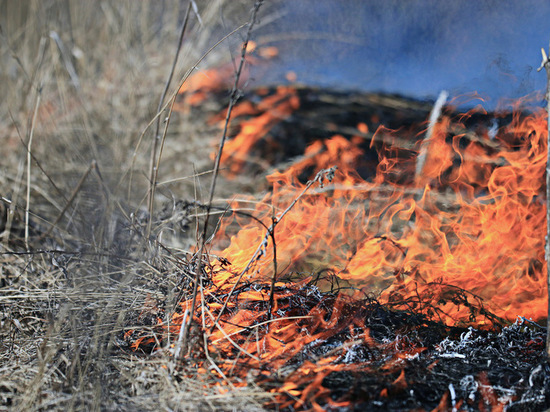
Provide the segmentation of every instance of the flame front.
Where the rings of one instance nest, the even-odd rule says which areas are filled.
[[[256,371],[255,380],[276,374],[283,383],[273,391],[287,395],[284,405],[318,407],[321,398],[324,405],[341,406],[331,398],[320,382],[334,370],[371,370],[372,365],[334,361],[349,355],[348,349],[359,341],[374,353],[385,353],[377,368],[395,375],[388,385],[399,391],[407,386],[402,367],[403,361],[426,349],[413,343],[373,339],[364,319],[365,296],[374,297],[386,308],[412,311],[451,325],[472,325],[489,328],[502,320],[512,321],[519,315],[539,321],[547,316],[546,264],[544,258],[546,206],[543,194],[546,159],[547,122],[543,110],[516,110],[496,133],[481,125],[474,131],[466,123],[481,112],[477,108],[459,116],[447,110],[433,126],[433,134],[424,142],[425,122],[421,131],[395,131],[379,126],[374,134],[369,131],[379,120],[376,114],[358,123],[348,137],[339,134],[310,142],[303,154],[282,171],[273,172],[266,178],[271,191],[260,200],[241,196],[230,205],[235,214],[223,220],[217,235],[218,256],[224,257],[209,267],[209,283],[204,285],[200,307],[191,308],[191,299],[181,303],[182,308],[196,314],[196,324],[203,324],[208,350],[217,354],[217,363],[225,375],[238,375],[244,385],[250,371]],[[245,172],[248,163],[258,164],[259,153],[280,143],[270,134],[277,124],[292,116],[302,103],[293,87],[278,87],[272,95],[263,91],[260,103],[242,102],[233,111],[239,123],[235,137],[226,145],[223,160],[230,178]],[[297,353],[340,334],[348,339],[315,363],[306,360],[286,374],[286,365]],[[332,182],[312,181],[320,170],[338,166]],[[176,313],[169,327],[170,333],[178,334],[183,316]],[[425,165],[417,172],[417,160],[422,147],[426,148]],[[322,294],[330,289],[339,288],[340,293]],[[326,279],[311,287],[312,278]],[[377,154],[374,167],[370,161],[373,152]]]
[[[415,176],[414,163],[400,154],[388,141],[389,134],[383,129],[372,138],[380,156],[376,173],[369,181],[361,179],[354,170],[364,153],[360,134],[348,140],[338,135],[324,141],[316,141],[308,147],[303,158],[283,172],[275,172],[267,178],[273,189],[256,208],[255,215],[266,222],[286,208],[305,187],[296,179],[309,170],[316,171],[334,165],[340,167],[335,180],[329,187],[310,189],[275,227],[278,279],[292,273],[307,276],[327,270],[368,294],[375,294],[383,302],[390,302],[427,293],[437,300],[441,298],[433,289],[436,284],[462,288],[481,300],[496,316],[509,320],[522,316],[539,320],[546,317],[546,290],[544,253],[545,207],[542,195],[546,160],[546,120],[542,110],[526,115],[517,114],[492,140],[486,132],[473,136],[461,122],[463,115],[454,120],[445,115],[438,123],[430,140],[426,165],[421,176]],[[265,229],[252,222],[241,226],[228,247],[219,254],[232,262],[231,274],[242,272],[265,235]],[[263,257],[247,275],[257,281],[266,281],[273,276],[273,246],[266,246]],[[468,321],[471,314],[467,307],[441,306],[438,314],[447,322]],[[221,272],[213,278],[218,286],[231,281],[230,273]],[[236,210],[247,206],[236,201],[232,206]],[[249,144],[253,145],[252,131],[247,128]],[[265,132],[260,126],[256,138],[260,139]]]

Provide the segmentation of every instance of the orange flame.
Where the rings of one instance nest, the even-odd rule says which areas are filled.
[[[236,60],[233,62],[226,63],[216,67],[199,71],[191,74],[181,86],[178,93],[186,96],[185,101],[189,106],[197,106],[213,94],[230,89],[234,81],[235,68],[240,62]],[[250,65],[256,65],[267,61],[274,58],[278,55],[278,49],[273,46],[265,46],[259,47],[254,41],[249,41],[246,50],[244,69],[240,76],[239,87],[246,83],[249,77],[249,69]],[[257,52],[259,58],[254,55],[253,52]],[[178,104],[175,109],[179,109]]]
[[[245,163],[251,161],[260,162],[262,161],[253,150],[258,141],[266,136],[273,126],[291,115],[299,106],[299,100],[294,89],[283,86],[279,86],[274,94],[270,96],[264,97],[260,103],[256,105],[251,105],[246,102],[235,107],[233,114],[234,117],[247,115],[254,116],[241,122],[239,126],[240,130],[236,136],[226,144],[221,160],[223,164],[227,164],[229,167],[230,176],[235,176],[244,169]],[[274,139],[266,139],[264,144],[271,145],[276,149],[277,143]]]
[[[546,316],[546,294],[544,250],[545,207],[541,197],[546,159],[546,118],[541,110],[525,116],[516,115],[508,126],[501,128],[493,142],[487,135],[470,135],[460,121],[466,117],[455,119],[444,116],[434,129],[423,174],[416,182],[396,183],[395,176],[414,175],[414,163],[399,158],[388,144],[380,144],[378,169],[372,181],[364,181],[353,171],[363,156],[362,138],[346,139],[340,136],[312,143],[307,149],[303,158],[284,171],[267,176],[273,190],[256,209],[256,217],[269,221],[272,215],[284,210],[304,187],[294,176],[338,164],[339,170],[335,183],[328,188],[312,190],[301,198],[275,229],[279,278],[292,272],[313,273],[327,269],[366,293],[375,293],[384,302],[395,301],[397,296],[406,297],[423,289],[435,299],[441,298],[434,285],[458,287],[472,293],[471,299],[480,299],[497,316],[511,321],[520,315],[540,320]],[[238,171],[257,137],[265,135],[280,116],[277,103],[271,103],[273,111],[245,122],[225,157],[232,171]],[[233,274],[243,270],[266,232],[254,222],[242,227],[221,254],[232,262]],[[453,323],[469,320],[470,309],[447,303],[441,309],[441,319]],[[251,277],[267,281],[272,275],[272,252],[269,245]],[[281,87],[273,100],[284,103],[285,115],[299,104],[289,105],[288,101],[294,97],[289,89]],[[226,273],[214,276],[218,286],[231,277]],[[233,206],[237,210],[241,205],[236,202]]]
[[[226,373],[239,375],[243,386],[249,370],[255,370],[260,378],[280,374],[283,384],[275,390],[279,407],[323,409],[321,405],[345,408],[349,404],[332,399],[322,382],[332,371],[371,371],[372,364],[337,362],[356,341],[386,355],[377,368],[393,375],[380,397],[404,391],[408,387],[402,363],[427,349],[413,343],[383,342],[373,338],[359,311],[366,303],[358,297],[376,296],[378,301],[395,309],[413,310],[451,325],[472,324],[489,327],[499,318],[513,320],[519,315],[539,320],[547,316],[546,263],[544,259],[545,205],[543,197],[547,130],[545,113],[539,109],[526,114],[517,109],[511,121],[492,137],[482,128],[473,132],[465,124],[479,109],[458,116],[444,115],[434,127],[422,173],[417,175],[415,150],[421,148],[420,136],[404,137],[398,132],[381,127],[371,136],[366,122],[357,123],[355,136],[348,138],[338,135],[311,143],[302,156],[285,170],[266,176],[271,190],[250,212],[248,199],[231,202],[232,210],[252,213],[263,225],[237,214],[223,221],[218,235],[219,261],[209,268],[210,282],[200,307],[190,309],[191,301],[181,302],[184,311],[190,310],[204,326],[209,350],[217,354],[217,365]],[[258,161],[255,151],[259,143],[275,148],[279,144],[269,131],[300,108],[300,99],[293,87],[280,87],[257,103],[243,102],[235,107],[234,115],[239,121],[236,136],[226,144],[222,160],[233,177],[243,171],[248,161]],[[346,334],[348,340],[315,362],[307,361],[285,373],[286,363],[306,347],[340,334]],[[309,285],[312,278],[326,272],[341,286],[350,286],[349,294],[323,294]],[[379,158],[373,175],[365,180],[357,171],[365,160],[367,150],[376,150]],[[338,169],[332,184],[303,183],[321,170],[337,165]],[[178,334],[184,316],[175,314],[170,325],[170,333]],[[276,279],[273,307],[269,307],[271,279]],[[446,394],[436,410],[444,410],[449,402]],[[299,296],[304,305],[291,305],[292,296]],[[486,392],[484,402],[494,403],[494,394]],[[378,115],[372,114],[370,124],[380,122]],[[315,305],[306,297],[314,294]],[[143,338],[135,347],[150,341]],[[273,234],[265,230],[273,225]],[[318,285],[328,289],[331,283]]]
[[[347,139],[340,135],[311,143],[302,157],[284,171],[272,173],[267,179],[273,190],[260,201],[253,214],[267,226],[276,221],[274,232],[276,248],[264,227],[238,216],[222,225],[221,235],[234,234],[221,254],[233,264],[212,270],[213,291],[226,294],[243,278],[257,289],[239,293],[238,302],[231,301],[222,317],[225,326],[210,334],[209,341],[227,359],[246,355],[248,369],[269,365],[269,370],[282,371],[287,361],[307,346],[327,339],[348,328],[351,336],[372,349],[377,348],[388,355],[381,370],[403,373],[402,362],[426,349],[407,344],[397,349],[374,340],[360,318],[350,315],[349,306],[358,292],[349,301],[342,293],[326,307],[322,301],[312,310],[295,314],[304,320],[292,319],[293,310],[281,310],[286,299],[300,284],[286,283],[286,288],[275,293],[273,313],[284,313],[285,317],[267,323],[269,289],[266,285],[274,275],[275,260],[278,280],[300,276],[304,285],[316,274],[328,271],[338,280],[397,309],[412,310],[453,325],[474,324],[479,327],[491,327],[499,318],[511,321],[519,315],[539,320],[547,316],[546,263],[544,259],[545,207],[543,199],[547,131],[545,112],[536,109],[528,115],[517,110],[511,122],[491,138],[486,130],[469,131],[465,124],[475,113],[471,112],[454,118],[446,115],[434,126],[423,173],[415,177],[415,159],[409,150],[400,148],[400,133],[379,127],[369,145],[378,151],[379,159],[375,175],[369,180],[362,179],[356,171],[365,156],[366,123],[357,124],[358,135]],[[346,349],[344,345],[316,363],[306,362],[286,377],[283,386],[273,391],[289,396],[279,399],[279,406],[310,407],[321,410],[321,405],[347,406],[347,402],[335,402],[321,382],[333,371],[368,370],[372,365],[338,363]],[[272,110],[249,106],[241,108],[242,113],[261,114],[243,122],[239,134],[230,144],[224,158],[232,173],[238,173],[254,151],[254,145],[269,132],[274,125],[299,108],[299,100],[290,88],[279,88],[275,94],[264,100]],[[317,171],[335,165],[339,168],[333,183],[323,187],[312,187],[304,194],[304,176],[312,178]],[[404,390],[407,382],[401,373],[380,395],[385,396]],[[247,203],[234,201],[233,210],[249,207]],[[228,345],[228,336],[239,337],[238,344]],[[247,327],[256,329],[255,338],[244,332]],[[211,304],[211,310],[217,313],[223,305]],[[227,360],[227,371],[236,366]],[[490,393],[485,397],[493,403]]]

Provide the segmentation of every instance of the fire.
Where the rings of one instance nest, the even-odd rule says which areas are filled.
[[[311,177],[319,170],[336,164],[339,169],[332,185],[307,191],[277,225],[275,231],[277,255],[278,278],[300,273],[305,276],[327,270],[365,293],[378,296],[381,302],[396,302],[398,298],[410,303],[408,299],[423,290],[432,297],[437,307],[444,289],[458,287],[468,292],[498,317],[512,321],[519,315],[539,320],[546,316],[546,293],[544,253],[545,208],[542,196],[546,158],[546,120],[543,112],[536,110],[529,114],[518,114],[491,139],[486,132],[473,136],[462,122],[473,114],[458,116],[444,115],[435,126],[423,174],[414,178],[414,163],[387,141],[393,135],[380,128],[370,144],[379,152],[378,168],[372,179],[363,180],[355,171],[365,154],[363,132],[369,131],[365,124],[357,124],[358,135],[349,139],[338,135],[311,143],[301,158],[284,171],[266,177],[272,190],[259,204],[254,215],[267,224],[293,201],[305,187],[296,177]],[[273,111],[245,121],[225,156],[231,173],[239,173],[248,152],[254,152],[254,145],[268,133],[273,124],[299,105],[288,103],[296,98],[291,89],[282,88],[269,98]],[[218,253],[232,262],[231,273],[237,274],[245,268],[256,248],[263,240],[265,229],[253,222],[244,225],[241,218],[235,218],[242,223],[228,247]],[[273,249],[270,243],[248,276],[260,281],[268,281],[273,275]],[[440,306],[437,312],[441,319],[452,324],[470,321],[471,309],[448,302]],[[230,272],[215,275],[214,281],[219,287],[232,279]],[[237,210],[245,205],[235,201],[232,208]]]
[[[238,58],[235,61],[224,64],[217,67],[201,70],[191,74],[181,86],[177,93],[186,97],[183,104],[176,104],[175,109],[182,111],[187,111],[188,106],[198,106],[209,97],[214,94],[229,90],[234,82],[233,78],[235,67],[238,63]],[[249,41],[246,47],[245,64],[243,73],[241,75],[239,85],[243,86],[249,78],[250,66],[254,65],[258,66],[278,56],[278,49],[273,46],[263,46],[259,47],[255,42]]]
[[[403,133],[380,126],[371,134],[372,126],[380,121],[377,113],[357,124],[346,138],[342,133],[311,141],[303,153],[284,169],[266,176],[270,191],[260,200],[241,196],[230,205],[235,215],[222,220],[215,245],[220,259],[208,266],[200,306],[191,309],[191,299],[181,302],[182,312],[195,313],[195,322],[202,325],[209,352],[216,354],[217,366],[228,376],[237,376],[243,386],[252,374],[255,381],[279,379],[281,383],[274,391],[279,407],[345,407],[350,403],[333,400],[324,382],[332,372],[361,371],[367,373],[375,370],[388,376],[380,398],[407,390],[404,362],[427,350],[413,338],[379,339],[365,321],[368,311],[411,311],[452,326],[472,325],[489,328],[503,320],[512,321],[518,316],[540,320],[547,316],[546,264],[544,258],[545,219],[544,184],[547,130],[545,113],[541,110],[515,111],[513,117],[494,134],[482,127],[472,131],[467,122],[480,113],[478,108],[459,116],[446,110],[434,126],[421,175],[414,170],[425,131]],[[264,170],[282,160],[276,154],[281,143],[272,130],[299,110],[302,103],[294,87],[281,86],[271,91],[260,91],[260,102],[243,101],[234,108],[234,137],[226,144],[222,159],[228,178],[247,172],[247,165],[263,162]],[[315,360],[315,345],[339,337],[344,342]],[[367,347],[377,364],[353,361],[353,347]],[[177,336],[185,316],[174,313],[168,332]],[[327,183],[325,170],[337,165],[333,179]],[[311,360],[295,360],[303,351],[313,353]],[[133,347],[155,340],[142,338]]]
[[[274,125],[275,125],[289,116],[299,107],[299,101],[294,89],[283,86],[279,86],[274,94],[266,97],[258,104],[254,108],[247,104],[240,105],[235,108],[234,116],[253,116],[245,120],[240,123],[240,132],[232,140],[227,143],[226,150],[222,155],[221,161],[229,167],[231,174],[235,175],[242,170],[245,162],[255,158],[258,163],[264,160],[256,156],[253,150],[259,139],[267,135]],[[265,143],[274,147],[263,151],[273,152],[277,151],[277,143],[275,139],[269,139]]]

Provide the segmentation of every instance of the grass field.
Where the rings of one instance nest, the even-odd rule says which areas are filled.
[[[182,215],[177,200],[206,200],[211,168],[211,141],[218,131],[204,123],[197,112],[173,113],[159,165],[158,186],[152,207],[147,204],[156,111],[174,61],[180,32],[188,7],[188,2],[110,0],[98,2],[55,0],[21,2],[0,0],[0,95],[0,139],[1,250],[0,295],[0,410],[259,410],[268,396],[257,387],[234,388],[209,375],[181,365],[171,370],[168,356],[160,351],[150,358],[128,351],[122,339],[126,330],[135,329],[149,303],[170,309],[185,278],[181,266],[196,241],[196,211]],[[188,25],[165,103],[184,77],[214,43],[249,20],[253,2],[220,1],[196,2],[198,14],[191,8]],[[219,62],[227,61],[239,53],[246,26],[205,56],[195,71]],[[150,237],[142,236],[152,210]],[[217,196],[224,197],[233,187],[223,185]],[[170,254],[158,245],[170,245]]]

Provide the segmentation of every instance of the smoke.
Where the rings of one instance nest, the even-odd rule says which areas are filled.
[[[538,0],[515,2],[501,2],[497,0],[445,2],[430,0],[422,2],[345,0],[305,0],[298,2],[285,0],[277,3],[281,16],[263,27],[258,34],[259,40],[278,47],[280,51],[279,58],[264,77],[257,81],[264,83],[284,82],[284,74],[289,70],[295,71],[300,82],[344,89],[391,92],[422,98],[435,98],[442,89],[449,89],[453,95],[475,91],[496,103],[499,98],[515,98],[544,88],[544,76],[536,76],[532,69],[540,65],[540,48],[548,43],[550,28],[547,22],[550,15],[550,3]]]

